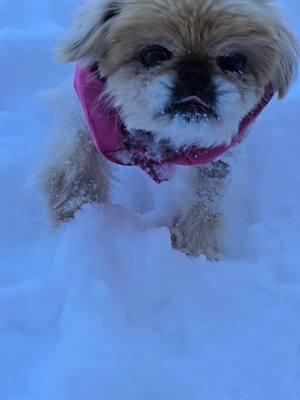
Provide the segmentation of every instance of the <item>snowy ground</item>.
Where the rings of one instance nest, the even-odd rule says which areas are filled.
[[[299,122],[300,90],[298,85],[285,102],[272,104],[258,123],[236,162],[236,170],[227,204],[231,216],[228,232],[228,247],[225,260],[212,264],[203,259],[192,260],[171,249],[167,229],[150,227],[147,211],[153,216],[160,214],[165,198],[166,187],[155,187],[142,172],[131,170],[121,171],[126,184],[117,184],[114,195],[115,205],[100,207],[88,207],[79,214],[77,219],[55,235],[49,223],[45,203],[40,190],[38,177],[44,154],[44,146],[49,134],[50,117],[41,93],[60,84],[71,74],[71,67],[56,65],[52,49],[69,18],[76,0],[25,0],[16,2],[0,0],[0,51],[1,55],[0,138],[0,174],[2,193],[0,201],[0,400],[84,400],[88,399],[133,400],[183,399],[192,400],[300,400],[300,227]],[[285,1],[290,8],[290,22],[296,26],[300,8],[296,0]],[[145,215],[138,215],[137,210],[143,210]]]

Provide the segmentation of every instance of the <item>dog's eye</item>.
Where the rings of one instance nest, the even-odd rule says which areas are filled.
[[[241,73],[245,72],[246,67],[247,63],[247,58],[245,55],[237,53],[231,53],[233,54],[218,57],[217,62],[220,68],[225,71],[230,72]]]
[[[147,67],[154,67],[161,64],[163,62],[171,59],[172,55],[172,54],[169,50],[162,46],[158,45],[152,45],[143,49],[140,55],[141,60],[143,64]]]

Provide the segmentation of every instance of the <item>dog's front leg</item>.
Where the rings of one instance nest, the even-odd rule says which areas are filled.
[[[172,241],[173,247],[184,252],[189,255],[194,256],[204,255],[210,260],[214,260],[218,259],[223,247],[223,238],[224,218],[222,210],[222,201],[226,178],[229,172],[229,167],[224,161],[218,161],[206,166],[197,168],[192,179],[192,185],[195,190],[195,197],[185,209],[180,216],[176,217],[171,228]]]
[[[111,173],[108,163],[96,150],[93,144],[86,128],[83,127],[76,132],[73,141],[69,142],[67,146],[61,142],[57,149],[58,155],[56,154],[46,171],[46,191],[50,210],[54,222],[58,225],[67,221],[73,218],[78,210],[86,203],[103,203],[108,201],[109,197]]]

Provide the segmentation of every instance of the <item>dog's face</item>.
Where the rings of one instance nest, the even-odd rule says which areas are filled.
[[[297,47],[293,36],[282,23],[275,8],[266,0],[121,0],[104,5],[98,0],[93,0],[86,4],[80,14],[71,36],[63,45],[63,58],[67,61],[82,59],[89,65],[97,65],[100,73],[107,81],[107,92],[128,130],[135,133],[150,132],[155,142],[176,148],[197,144],[206,147],[230,142],[237,132],[241,119],[261,100],[266,85],[271,83],[281,97],[285,94],[297,68]]]

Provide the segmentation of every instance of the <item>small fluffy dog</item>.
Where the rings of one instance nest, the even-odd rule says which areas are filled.
[[[241,121],[261,104],[268,88],[282,98],[286,93],[297,71],[298,50],[295,38],[284,24],[278,11],[269,0],[118,0],[111,2],[100,0],[90,0],[83,5],[68,36],[62,44],[60,55],[64,62],[80,61],[80,66],[91,73],[90,84],[92,88],[93,79],[101,81],[103,87],[97,99],[117,115],[116,120],[120,125],[125,138],[150,153],[156,164],[168,157],[174,159],[191,148],[207,149],[208,154],[214,148],[227,150],[239,131]],[[75,213],[85,202],[109,202],[110,178],[109,162],[96,149],[91,139],[87,123],[82,123],[72,143],[68,145],[48,171],[47,188],[50,208],[57,223],[64,222],[73,217]],[[220,199],[229,167],[218,155],[217,160],[204,161],[188,168],[190,174],[184,174],[195,196],[184,203],[181,212],[173,220],[170,229],[174,247],[192,255],[204,254],[209,258],[216,258],[222,250],[223,217]],[[103,131],[104,136],[112,133]]]

